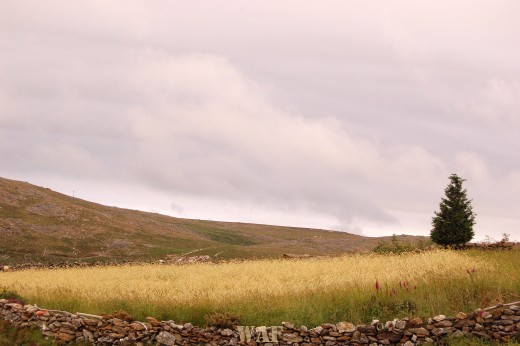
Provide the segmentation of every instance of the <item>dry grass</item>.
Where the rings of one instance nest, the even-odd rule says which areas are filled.
[[[376,280],[383,283],[407,280],[416,285],[426,285],[433,276],[448,275],[452,278],[467,277],[466,268],[476,268],[480,271],[489,271],[492,267],[486,262],[460,253],[444,251],[426,253],[396,256],[356,255],[325,259],[312,259],[295,261],[279,260],[262,260],[237,263],[215,264],[202,263],[186,266],[147,265],[98,268],[79,268],[63,270],[29,270],[4,274],[3,283],[29,299],[51,301],[65,292],[86,301],[108,301],[121,298],[132,300],[146,300],[157,303],[188,304],[202,300],[223,304],[232,300],[263,296],[267,297],[282,296],[334,289],[364,290],[368,291],[373,290]]]
[[[433,251],[419,254],[387,255],[353,255],[334,258],[290,261],[282,260],[262,260],[221,264],[198,264],[186,266],[149,265],[99,268],[80,268],[61,270],[31,270],[1,274],[1,285],[19,292],[28,302],[47,307],[94,313],[106,313],[123,308],[137,317],[153,316],[203,323],[203,316],[214,311],[228,311],[243,316],[243,322],[267,324],[290,320],[311,325],[340,320],[364,321],[373,317],[383,318],[401,314],[424,314],[462,310],[505,299],[519,292],[520,285],[518,275],[500,275],[496,267],[514,272],[516,263],[509,258],[518,258],[518,251],[501,256],[474,252]],[[375,287],[376,279],[380,286],[378,291]],[[503,266],[508,262],[512,268]]]

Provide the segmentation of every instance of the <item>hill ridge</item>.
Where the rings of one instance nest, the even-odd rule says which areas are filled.
[[[382,238],[371,238],[337,231],[299,227],[278,226],[236,222],[185,219],[154,213],[108,206],[65,195],[50,189],[15,180],[0,178],[0,259],[2,263],[14,264],[25,262],[91,261],[104,260],[118,261],[129,260],[154,260],[163,258],[168,255],[176,255],[199,249],[198,255],[221,256],[218,258],[257,258],[278,257],[285,253],[320,255],[335,255],[346,252],[371,250]],[[418,239],[412,235],[403,238]]]

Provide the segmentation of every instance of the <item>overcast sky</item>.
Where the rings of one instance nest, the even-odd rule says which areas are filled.
[[[451,173],[462,175],[477,216],[476,234],[480,240],[487,235],[499,240],[504,231],[520,242],[520,3],[516,1],[283,1],[1,1],[0,5],[0,177],[22,180],[100,203],[163,213],[180,217],[326,228],[373,236],[394,234],[430,234],[432,213],[437,209]]]

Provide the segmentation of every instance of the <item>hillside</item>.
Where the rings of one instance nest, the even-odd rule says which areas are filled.
[[[75,198],[23,182],[0,178],[0,263],[11,264],[26,262],[95,261],[152,260],[164,258],[168,255],[177,255],[197,250],[195,254],[223,258],[253,258],[278,257],[285,253],[320,255],[331,255],[347,252],[370,250],[383,238],[370,238],[346,233],[323,230],[238,223],[183,219],[157,214],[106,206]],[[404,236],[408,241],[418,237]]]

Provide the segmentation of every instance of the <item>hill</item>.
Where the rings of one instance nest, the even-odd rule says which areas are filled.
[[[168,255],[179,255],[191,252],[223,259],[236,258],[255,258],[278,257],[285,253],[320,255],[332,255],[348,252],[371,250],[382,238],[372,238],[341,232],[315,229],[184,219],[157,214],[106,206],[72,197],[24,182],[0,178],[0,262],[4,264],[16,264],[29,262],[96,261],[153,260],[164,258]],[[421,237],[401,236],[405,241],[416,240]]]

